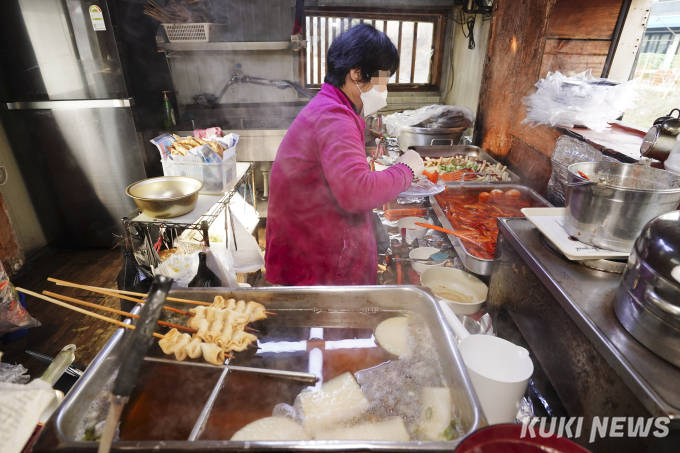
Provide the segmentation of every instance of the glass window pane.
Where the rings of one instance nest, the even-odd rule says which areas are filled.
[[[311,49],[311,38],[310,40],[311,32],[311,18],[306,16],[306,32],[308,44],[306,48],[306,84],[312,84],[311,70],[312,66]]]
[[[433,49],[433,34],[434,28],[432,23],[419,22],[418,25],[416,49],[416,60],[414,78],[414,83],[430,83],[430,72]]]
[[[312,36],[313,48],[312,53],[313,51],[312,59],[313,63],[312,68],[312,73],[314,84],[319,84],[318,69],[319,65],[318,56],[319,36],[318,35],[317,29],[319,18],[315,16],[312,21]]]
[[[318,18],[321,22],[320,35],[320,40],[319,40],[321,52],[320,68],[321,72],[321,78],[319,81],[320,85],[322,83],[325,76],[326,70],[326,65],[325,61],[326,57],[326,30],[327,18]]]
[[[411,70],[412,64],[413,41],[414,33],[414,22],[402,22],[402,42],[400,60],[399,81],[396,83],[410,83]]]
[[[387,29],[386,33],[394,45],[398,48],[398,35],[399,21],[387,21]],[[389,79],[388,83],[396,83],[396,73]]]
[[[636,106],[625,112],[623,118],[624,122],[631,123],[644,129],[650,128],[656,118],[667,115],[672,109],[680,106],[680,28],[676,25],[680,20],[680,2],[653,2],[649,21],[640,48],[633,77],[638,81]]]

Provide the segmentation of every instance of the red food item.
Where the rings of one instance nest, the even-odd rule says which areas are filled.
[[[479,201],[485,203],[486,203],[490,202],[492,197],[490,193],[488,192],[481,192],[479,195]]]
[[[530,202],[522,199],[521,193],[513,189],[505,193],[497,189],[490,192],[480,191],[470,188],[460,189],[447,188],[447,190],[435,196],[455,232],[462,241],[467,251],[474,256],[483,259],[493,259],[498,234],[497,217],[522,217],[521,208],[532,206]],[[515,194],[507,195],[513,191],[520,196],[514,199]]]
[[[423,175],[425,175],[432,183],[436,184],[438,180],[439,176],[437,170],[432,171],[434,172],[423,171]]]
[[[518,199],[521,197],[521,193],[518,190],[514,189],[510,189],[512,190],[508,190],[505,194],[505,198],[512,199]]]

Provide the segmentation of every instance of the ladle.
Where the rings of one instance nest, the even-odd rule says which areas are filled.
[[[533,372],[533,364],[526,349],[515,345],[510,342],[491,335],[470,335],[445,301],[440,301],[439,305],[449,325],[460,341],[458,347],[461,354],[486,416],[489,424],[513,423],[520,406],[520,402],[526,390],[530,378]]]

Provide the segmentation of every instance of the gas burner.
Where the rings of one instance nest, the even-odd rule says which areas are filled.
[[[606,259],[586,260],[580,260],[576,261],[568,260],[544,234],[540,233],[540,239],[543,245],[553,253],[567,261],[578,264],[587,268],[609,273],[622,274],[626,266],[626,260],[610,260]]]

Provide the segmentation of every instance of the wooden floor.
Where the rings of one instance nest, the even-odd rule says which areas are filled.
[[[12,343],[0,345],[0,349],[4,354],[1,361],[8,363],[19,363],[28,368],[31,377],[38,377],[47,367],[26,354],[24,350],[31,350],[49,355],[56,356],[63,347],[69,344],[76,344],[76,363],[88,365],[108,340],[117,327],[112,324],[77,313],[28,295],[26,300],[29,313],[43,325],[31,328],[25,337]],[[119,298],[99,296],[79,289],[62,287],[47,281],[48,277],[99,287],[116,288],[116,278],[122,265],[122,256],[120,250],[97,249],[65,251],[47,248],[38,254],[11,280],[14,285],[40,293],[47,290],[114,308],[120,308]],[[118,320],[119,316],[97,311]]]

